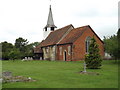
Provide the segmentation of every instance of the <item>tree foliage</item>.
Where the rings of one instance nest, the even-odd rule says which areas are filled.
[[[21,58],[20,56],[21,59],[25,57],[26,55],[26,51],[28,42],[27,39],[22,39],[24,38],[20,37],[19,38],[15,40],[15,47],[20,50],[21,54]]]
[[[119,40],[120,37],[118,33],[117,35],[115,35],[108,37],[104,37],[104,41],[103,39],[105,46],[105,52],[110,54],[112,57],[112,58],[117,59],[119,59],[120,58],[119,54],[120,52],[119,44],[120,46],[120,38]]]
[[[85,57],[86,67],[91,69],[95,69],[100,68],[102,60],[100,55],[99,52],[98,43],[97,45],[96,41],[94,37],[92,39],[91,37],[91,42],[89,47],[89,51],[88,55],[87,53]]]
[[[15,48],[13,48],[9,53],[9,59],[13,60],[18,59],[22,58],[21,57],[21,54],[19,49]]]
[[[2,42],[1,41],[0,46],[2,46],[2,57],[0,57],[1,58],[5,60],[12,59],[12,60],[17,59],[23,59],[25,57],[33,57],[34,53],[33,55],[33,47],[38,45],[39,43],[40,42],[36,42],[28,44],[28,43],[27,39],[24,39],[20,37],[15,40],[15,44],[14,45],[5,41],[6,42]],[[0,53],[1,55],[1,51]]]
[[[5,41],[6,42],[1,42],[2,48],[2,58],[6,60],[10,59],[9,58],[9,53],[13,48],[14,46],[12,44]]]
[[[117,54],[118,57],[116,58],[120,59],[120,54],[119,56],[120,52],[120,29],[119,27],[117,34],[118,47],[118,56]]]
[[[19,38],[15,40],[15,47],[17,48],[21,48],[22,46],[26,46],[28,43],[27,39],[22,39],[24,38],[20,37]]]

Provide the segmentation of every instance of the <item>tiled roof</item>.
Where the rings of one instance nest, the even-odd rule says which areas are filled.
[[[38,52],[42,52],[39,48],[52,45],[56,45],[57,43],[57,45],[62,44],[74,43],[80,36],[81,38],[81,36],[85,31],[90,29],[98,38],[102,43],[103,43],[103,42],[92,29],[89,25],[80,27],[79,28],[75,28],[71,25],[67,25],[69,26],[66,26],[57,30],[54,31],[50,33],[48,37],[43,41],[42,41],[38,47],[36,47],[35,51]]]
[[[80,37],[84,32],[85,31],[90,28],[87,28],[90,26],[87,26],[89,25],[77,28],[72,29],[69,33],[69,35],[68,33],[64,39],[63,37],[63,40],[57,44],[63,44],[72,43]]]
[[[74,28],[71,24],[69,25],[54,31],[49,34],[48,36],[41,44],[42,47],[46,46],[53,45],[57,44],[61,39],[69,30],[72,26],[72,30]]]
[[[73,43],[87,30],[91,30],[98,38],[102,43],[103,43],[103,42],[93,30],[89,25],[85,25],[87,26],[84,26],[77,28],[72,29],[69,33],[70,34],[65,35],[67,36],[63,38],[58,44],[62,44]]]

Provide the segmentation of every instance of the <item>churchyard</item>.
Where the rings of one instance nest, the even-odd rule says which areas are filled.
[[[11,72],[13,77],[21,77],[33,79],[34,81],[10,82],[4,83],[2,84],[2,88],[117,88],[118,86],[118,64],[114,61],[116,60],[109,60],[105,61],[105,59],[102,63],[102,65],[101,69],[86,69],[87,72],[92,72],[97,73],[99,74],[83,74],[79,72],[84,70],[83,65],[84,62],[82,61],[74,61],[70,62],[60,61],[40,61],[35,60],[31,61],[26,61],[16,60],[14,61],[10,60],[8,61],[2,61],[2,72],[6,72],[4,71]]]

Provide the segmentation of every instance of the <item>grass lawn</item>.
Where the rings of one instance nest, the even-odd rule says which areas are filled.
[[[6,83],[1,86],[4,88],[118,88],[118,67],[117,63],[114,63],[116,62],[112,60],[110,61],[103,61],[103,64],[101,69],[97,69],[91,70],[93,69],[87,69],[88,72],[96,72],[100,74],[101,75],[88,75],[77,73],[83,70],[83,61],[66,62],[54,61],[25,61],[23,62],[19,60],[15,61],[2,61],[2,70],[5,71],[11,71],[13,74],[13,76],[21,76],[30,77],[38,81],[32,82],[18,82]]]

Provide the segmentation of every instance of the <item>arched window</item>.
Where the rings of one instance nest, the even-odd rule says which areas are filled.
[[[60,55],[62,55],[62,47],[59,47]]]
[[[91,39],[91,37],[87,37],[85,41],[86,46],[85,44],[86,52],[87,53],[89,53],[89,47]]]
[[[68,55],[70,55],[71,51],[71,46],[68,46]]]

